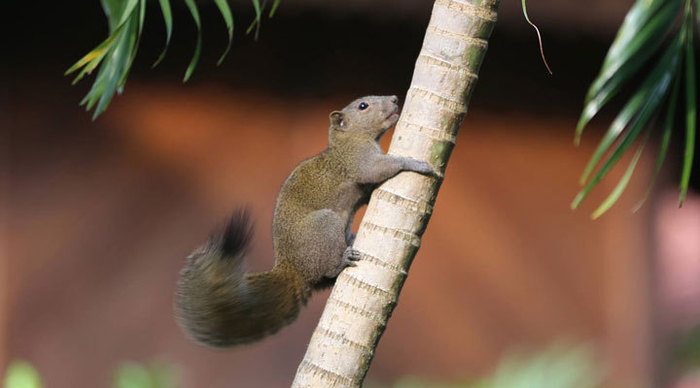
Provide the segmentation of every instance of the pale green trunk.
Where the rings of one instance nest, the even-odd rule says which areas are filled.
[[[362,385],[380,337],[394,308],[411,263],[420,245],[422,235],[428,222],[441,181],[405,171],[384,184],[373,193],[353,246],[363,254],[357,267],[345,269],[339,276],[293,382],[293,387],[358,387]],[[429,161],[439,171],[444,171],[478,76],[478,72],[487,48],[487,42],[495,23],[499,0],[436,0],[421,51],[416,62],[413,78],[388,153]]]

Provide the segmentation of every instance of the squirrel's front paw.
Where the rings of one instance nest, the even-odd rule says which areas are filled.
[[[420,174],[432,176],[439,177],[438,173],[433,167],[430,163],[420,160],[413,160],[413,166],[414,168],[412,170]]]

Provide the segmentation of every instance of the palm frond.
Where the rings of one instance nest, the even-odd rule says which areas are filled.
[[[630,10],[606,56],[598,76],[593,82],[586,96],[582,113],[577,126],[574,142],[578,145],[585,127],[624,87],[633,87],[629,81],[639,76],[642,69],[653,63],[651,70],[629,98],[601,140],[583,171],[580,182],[583,187],[572,202],[572,208],[577,208],[588,195],[617,163],[621,157],[638,138],[639,134],[654,127],[656,119],[665,106],[666,115],[662,125],[662,141],[651,185],[654,181],[666,155],[671,135],[679,90],[681,86],[685,87],[686,145],[680,192],[680,202],[685,198],[692,164],[696,124],[695,91],[695,71],[693,47],[693,0],[637,0]],[[644,147],[640,146],[619,183],[592,215],[597,218],[613,206],[629,182]],[[606,155],[605,162],[598,166]]]
[[[146,16],[146,0],[100,0],[110,28],[108,37],[74,64],[66,71],[66,75],[75,74],[73,85],[98,68],[93,85],[81,103],[88,110],[94,109],[93,120],[105,111],[115,93],[121,93],[124,87],[137,52]],[[195,24],[197,37],[195,49],[186,69],[183,82],[190,79],[199,62],[202,46],[201,20],[195,0],[183,0]],[[227,46],[217,61],[217,65],[221,64],[229,52],[232,44],[234,25],[233,14],[227,0],[214,0],[216,5],[224,21],[227,32]],[[173,29],[173,15],[170,0],[159,0],[160,9],[165,26],[166,38],[164,47],[153,65],[154,68],[164,59],[171,41]],[[256,0],[251,0],[256,15],[251,27],[255,26],[257,36],[266,4]],[[268,17],[272,17],[279,6],[280,0],[274,0]]]

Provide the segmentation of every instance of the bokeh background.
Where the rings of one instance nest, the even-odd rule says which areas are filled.
[[[242,33],[253,16],[249,2],[232,1],[237,28],[232,52],[221,67],[213,66],[225,43],[225,30],[213,2],[200,1],[204,30],[203,58],[192,80],[183,86],[180,81],[194,46],[194,26],[183,4],[174,1],[175,32],[169,54],[159,68],[151,70],[165,37],[156,2],[149,10],[142,45],[124,94],[116,98],[105,114],[94,121],[78,105],[90,81],[72,87],[62,72],[106,36],[106,22],[98,1],[41,3],[12,1],[3,4],[7,30],[0,59],[0,238],[0,372],[15,358],[32,362],[49,387],[110,387],[115,369],[125,361],[174,364],[183,387],[288,387],[328,294],[316,295],[295,324],[258,344],[224,351],[208,350],[187,340],[172,318],[173,289],[183,260],[236,206],[249,205],[257,222],[251,256],[251,269],[262,270],[272,266],[271,215],[277,190],[294,165],[325,147],[328,113],[365,94],[405,94],[432,5],[428,0],[284,0],[275,18],[264,21],[258,41]],[[530,0],[528,11],[542,30],[546,52],[555,74],[549,77],[541,63],[535,34],[520,14],[519,1],[505,1],[477,86],[421,248],[367,378],[370,382],[389,385],[411,375],[430,381],[464,381],[488,374],[503,357],[514,351],[536,351],[561,342],[591,345],[606,375],[609,387],[696,386],[684,373],[687,363],[678,356],[700,321],[700,199],[695,191],[681,210],[676,206],[677,157],[671,157],[648,202],[636,214],[630,210],[646,191],[654,156],[646,157],[620,203],[598,221],[590,221],[589,214],[617,181],[611,178],[577,211],[569,210],[579,175],[607,121],[597,119],[579,148],[572,147],[573,132],[583,97],[631,1]]]

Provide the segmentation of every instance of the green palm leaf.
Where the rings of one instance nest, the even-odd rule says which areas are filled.
[[[578,144],[585,127],[607,102],[619,92],[624,83],[630,79],[658,49],[679,10],[680,1],[671,1],[662,5],[658,12],[654,9],[649,9],[646,14],[631,18],[627,18],[616,40],[611,47],[599,75],[590,88],[586,97],[584,109],[576,129],[575,143]],[[648,24],[635,24],[643,16],[649,16]],[[634,6],[641,8],[640,3],[647,3],[643,1],[638,3]]]
[[[255,13],[255,17],[253,21],[246,30],[246,34],[250,34],[255,28],[255,32],[254,36],[257,41],[259,34],[259,29],[261,24],[262,18],[262,12],[264,7],[259,0],[251,0],[254,8]]]
[[[635,206],[633,210],[635,212],[639,210],[649,196],[656,180],[660,172],[666,157],[671,138],[679,92],[680,84],[680,77],[676,75],[675,80],[666,109],[662,137],[660,141],[659,150],[654,169],[649,185],[644,196]]]
[[[169,0],[159,0],[161,10],[166,30],[166,41],[163,49],[157,59],[151,67],[156,67],[164,58],[171,41],[173,25],[172,12],[170,2]]]
[[[685,85],[685,102],[686,142],[680,188],[680,198],[681,204],[687,193],[693,160],[696,126],[696,116],[695,67],[693,51],[693,0],[637,0],[629,12],[606,56],[599,75],[590,87],[585,99],[583,112],[576,128],[575,143],[578,144],[584,128],[597,113],[655,57],[667,37],[672,37],[642,83],[629,98],[608,129],[582,172],[580,183],[584,186],[574,199],[570,207],[576,208],[608,173],[636,140],[643,129],[650,127],[661,109],[661,102],[667,98],[659,152],[650,185],[654,183],[668,151],[678,100],[680,85]],[[641,145],[623,176],[611,193],[599,206],[593,214],[595,219],[612,207],[629,183],[642,151]],[[605,155],[609,155],[598,170],[594,171]],[[679,72],[683,57],[685,72]],[[683,22],[679,28],[677,22],[681,14]],[[674,87],[668,87],[675,77]],[[649,189],[644,198],[648,197]]]
[[[580,180],[581,184],[585,183],[593,169],[628,124],[640,111],[643,107],[655,110],[658,106],[663,95],[655,94],[653,101],[651,97],[661,84],[666,85],[676,70],[679,57],[679,51],[682,42],[679,35],[668,48],[659,62],[637,91],[628,102],[613,122],[586,166]],[[665,87],[662,92],[666,92]]]
[[[654,19],[659,20],[660,9],[665,8],[674,7],[677,11],[681,1],[677,0],[668,1],[662,0],[638,0],[629,11],[616,37],[607,54],[602,66],[599,76],[591,86],[587,95],[587,99],[598,92],[603,85],[612,78],[615,73],[643,44],[647,40],[649,35],[641,33],[651,25],[655,24]],[[640,39],[640,35],[646,37]]]
[[[693,46],[693,33],[692,12],[690,9],[690,3],[687,4],[687,14],[685,26],[687,38],[685,47],[686,51],[685,55],[686,59],[685,63],[686,89],[686,141],[680,187],[679,204],[682,205],[686,198],[690,179],[694,155],[696,124],[697,111],[696,102],[695,77],[695,64]]]
[[[95,82],[86,96],[81,102],[88,110],[95,108],[93,119],[105,110],[115,92],[122,87],[136,52],[137,41],[141,31],[145,9],[145,4],[143,0],[130,0],[122,2],[114,0],[102,1],[104,11],[108,18],[111,32],[108,38],[67,70],[66,75],[81,69],[73,82],[77,82],[99,66],[99,70]]]
[[[671,47],[664,58],[652,73],[638,92],[628,105],[632,104],[636,107],[639,100],[644,104],[635,112],[635,116],[627,131],[622,133],[620,142],[595,175],[577,195],[571,205],[573,209],[577,208],[589,193],[606,175],[647,125],[664,97],[677,68],[679,57],[679,52]],[[632,117],[628,109],[624,109],[616,119],[608,133],[616,131],[618,127],[613,128],[616,122],[628,122],[628,117]],[[607,149],[608,145],[602,142],[588,166],[596,165],[597,161]],[[598,153],[601,147],[605,149],[602,153]],[[620,133],[616,133],[612,137],[617,138]]]
[[[99,69],[92,86],[81,102],[88,110],[95,109],[93,119],[104,112],[115,93],[121,93],[138,50],[141,35],[145,22],[147,0],[100,0],[108,21],[110,32],[107,38],[96,47],[81,58],[66,71],[65,76],[77,73],[73,81],[73,85],[95,70]],[[197,35],[195,49],[186,69],[183,82],[189,81],[200,59],[202,47],[202,26],[198,7],[194,0],[183,0],[194,21]],[[173,31],[173,18],[170,0],[158,0],[166,31],[166,39],[164,47],[152,67],[156,66],[163,60],[170,45]],[[233,15],[227,0],[213,0],[217,7],[226,25],[228,42],[224,51],[216,63],[220,65],[231,49],[234,27]],[[251,0],[256,16],[250,27],[256,27],[256,37],[257,37],[265,4],[257,0]],[[271,17],[280,4],[280,0],[274,0],[269,16]]]
[[[234,23],[232,13],[227,1],[228,0],[214,0],[225,22],[227,28],[228,36],[228,40],[227,45],[225,50],[218,60],[216,65],[220,65],[230,50],[232,43],[234,27]]]
[[[188,8],[193,19],[197,30],[197,36],[196,45],[194,53],[186,70],[183,82],[187,82],[191,76],[199,61],[201,53],[202,40],[201,31],[201,22],[199,12],[196,3],[192,0],[184,0],[187,7]]]
[[[281,0],[274,0],[269,13],[269,18],[272,18],[275,14],[281,2]]]
[[[616,202],[620,197],[622,193],[627,186],[635,169],[648,138],[648,136],[640,146],[639,146],[626,171],[616,186],[609,195],[593,213],[592,212],[591,219],[596,219],[609,210]]]

